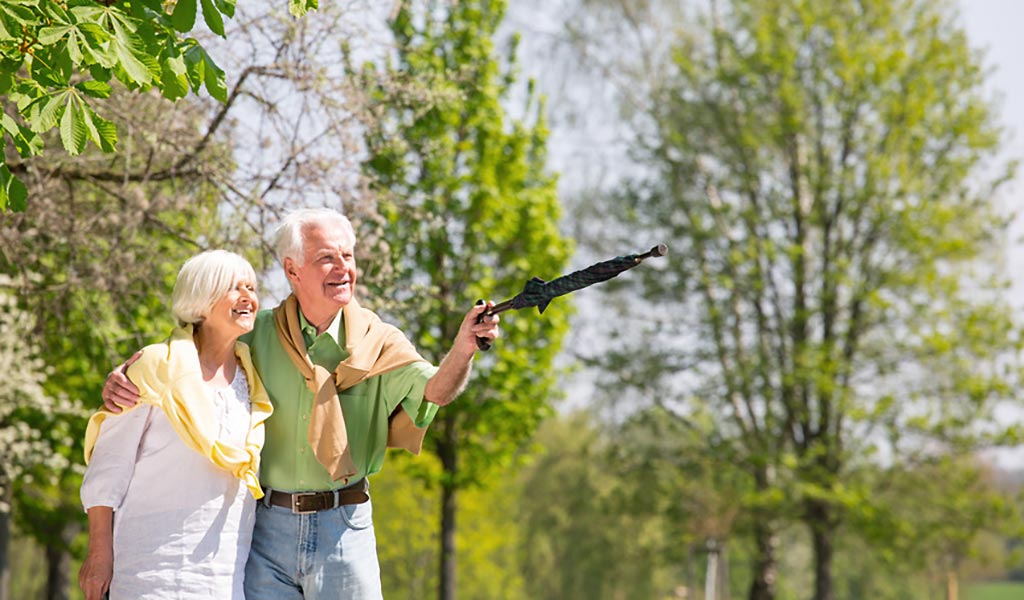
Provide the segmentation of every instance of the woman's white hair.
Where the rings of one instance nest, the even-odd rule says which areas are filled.
[[[306,227],[317,226],[330,228],[334,226],[339,227],[347,232],[354,244],[356,240],[354,229],[348,218],[335,210],[327,208],[307,208],[295,210],[289,213],[276,230],[276,242],[275,247],[278,260],[283,266],[285,258],[290,258],[300,267],[304,262],[304,243],[303,234]]]
[[[256,276],[253,268],[247,260],[238,254],[223,250],[212,250],[200,253],[186,261],[180,270],[172,292],[171,308],[180,325],[195,324],[201,323],[214,305],[230,290],[241,282],[256,282]]]

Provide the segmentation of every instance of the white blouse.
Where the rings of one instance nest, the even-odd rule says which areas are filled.
[[[131,411],[105,419],[81,487],[81,499],[86,510],[94,506],[110,506],[115,510],[113,535],[114,557],[110,599],[244,599],[243,584],[255,515],[255,501],[243,482],[184,445],[159,407],[143,405]],[[218,410],[221,438],[243,447],[251,423],[249,393],[244,371],[238,366],[230,388],[208,389]]]

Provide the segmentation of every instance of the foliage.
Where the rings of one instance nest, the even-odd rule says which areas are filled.
[[[440,362],[467,311],[477,298],[517,293],[532,275],[550,278],[563,270],[570,245],[558,232],[559,207],[553,176],[545,171],[546,130],[541,105],[529,93],[521,120],[509,119],[503,106],[515,84],[515,64],[500,65],[492,39],[506,7],[501,0],[465,0],[439,10],[402,3],[391,24],[397,52],[382,66],[369,63],[349,70],[374,101],[377,121],[365,127],[368,155],[364,165],[378,200],[379,217],[360,238],[372,250],[364,272],[377,308],[391,313],[428,360]],[[435,474],[420,468],[417,474],[445,490],[442,530],[442,571],[454,553],[454,491],[483,481],[489,474],[509,466],[557,396],[553,363],[567,325],[564,305],[550,307],[542,319],[530,314],[506,316],[498,348],[479,360],[470,390],[457,402],[443,409],[431,428],[426,447],[440,458],[444,471]],[[455,582],[450,577],[441,581],[442,588]]]
[[[113,152],[118,141],[117,124],[99,115],[94,107],[97,100],[110,97],[114,80],[133,90],[156,89],[172,101],[205,87],[208,93],[222,102],[227,98],[225,75],[195,37],[186,37],[195,27],[199,3],[206,26],[216,35],[225,36],[224,18],[234,16],[236,0],[177,0],[171,4],[156,0],[117,0],[99,3],[92,0],[6,0],[0,7],[0,96],[8,101],[0,120],[4,142],[10,141],[22,159],[41,154],[44,148],[44,133],[57,128],[63,149],[72,156],[81,154],[90,141],[104,152]],[[0,153],[0,209],[24,210],[28,194],[25,182],[13,172],[23,167],[20,163],[9,164],[6,153]],[[296,17],[317,6],[317,0],[289,0],[289,9]]]
[[[874,1],[824,4],[800,0],[722,2],[692,30],[674,33],[671,59],[654,87],[636,120],[635,158],[647,173],[603,206],[631,230],[661,233],[673,252],[666,270],[644,269],[646,295],[672,316],[627,324],[622,341],[643,340],[601,359],[601,384],[612,396],[659,403],[685,423],[714,422],[709,441],[723,460],[744,468],[758,493],[747,497],[743,510],[759,514],[755,533],[764,549],[762,570],[773,568],[774,530],[787,520],[801,519],[810,530],[816,558],[815,599],[831,598],[831,566],[835,531],[845,524],[867,527],[880,511],[864,478],[857,475],[880,456],[915,462],[1018,438],[994,418],[993,410],[1017,385],[1018,326],[999,294],[1004,287],[1000,256],[1006,218],[993,199],[1016,165],[990,165],[1004,140],[984,88],[984,73],[947,3]],[[767,582],[752,597],[771,597]]]
[[[380,78],[371,64],[360,73],[384,112],[377,127],[368,131],[369,155],[366,165],[380,203],[379,239],[387,240],[384,257],[369,261],[373,290],[390,290],[374,300],[387,308],[402,307],[394,315],[424,354],[437,363],[445,353],[466,311],[476,298],[518,293],[530,275],[551,278],[563,269],[570,245],[558,232],[559,207],[555,191],[555,178],[544,170],[546,132],[539,105],[528,97],[527,113],[534,122],[509,120],[501,104],[514,82],[514,64],[500,73],[491,38],[503,14],[503,2],[457,2],[443,17],[428,13],[421,27],[407,7],[402,7],[392,26],[399,45],[397,64],[388,68],[391,79]],[[492,469],[505,467],[548,409],[555,393],[552,363],[567,323],[564,306],[552,305],[541,319],[528,313],[504,315],[501,340],[492,355],[482,355],[471,391],[458,403],[445,408],[432,430],[430,445],[436,450],[456,440],[461,456],[458,472],[447,472],[448,484],[460,486],[477,480]],[[384,87],[387,80],[400,82],[395,88]]]
[[[183,168],[177,177],[145,177],[177,162],[181,153],[192,151],[202,132],[196,125],[203,113],[198,107],[179,104],[164,112],[162,121],[152,116],[168,106],[156,95],[116,91],[113,98],[130,135],[124,141],[134,152],[102,158],[93,153],[56,160],[35,157],[26,163],[26,178],[35,199],[25,211],[0,214],[0,273],[5,276],[3,291],[15,298],[19,309],[29,316],[33,327],[28,338],[37,341],[44,366],[41,384],[46,395],[66,399],[75,412],[61,415],[28,414],[20,422],[50,444],[46,455],[61,459],[61,465],[38,465],[15,485],[15,517],[20,530],[48,548],[47,558],[85,549],[74,541],[85,520],[79,498],[85,417],[99,405],[100,390],[109,369],[143,344],[164,337],[172,324],[166,301],[176,272],[183,261],[200,247],[199,240],[214,241],[216,224],[210,175],[226,164],[213,143],[207,148],[203,172]]]
[[[44,467],[46,471],[55,472],[68,466],[68,458],[56,449],[52,437],[28,425],[32,416],[57,423],[78,415],[65,398],[51,396],[44,389],[44,382],[50,371],[34,341],[34,318],[19,307],[15,297],[3,288],[11,280],[0,274],[0,360],[10,366],[0,396],[0,513],[10,513],[11,488],[16,481],[23,480],[38,466]]]
[[[439,473],[442,469],[434,456],[413,457],[403,454],[394,454],[390,468],[375,476],[372,485],[374,520],[385,597],[420,599],[435,597],[438,579],[439,522],[428,517],[439,511],[439,493],[422,480],[409,477],[403,470],[404,463],[417,461],[420,467]],[[520,530],[515,508],[522,500],[519,479],[505,474],[460,495],[461,514],[458,550],[460,598],[481,600],[526,598],[516,553]]]

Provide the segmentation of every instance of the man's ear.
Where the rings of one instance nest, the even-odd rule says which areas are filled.
[[[286,257],[283,262],[283,268],[287,279],[292,283],[296,283],[298,278],[297,270],[297,266],[292,258]]]

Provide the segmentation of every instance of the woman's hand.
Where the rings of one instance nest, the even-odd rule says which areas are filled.
[[[89,542],[87,556],[81,567],[78,579],[79,585],[85,596],[85,600],[101,600],[109,589],[112,580],[113,566],[113,551],[112,530],[113,512],[111,507],[101,506],[95,506],[88,509],[89,533]]]
[[[94,545],[90,544],[89,552],[79,572],[79,585],[85,595],[85,600],[101,600],[109,588],[112,579],[113,567],[113,552],[111,546],[104,549],[94,549]]]

